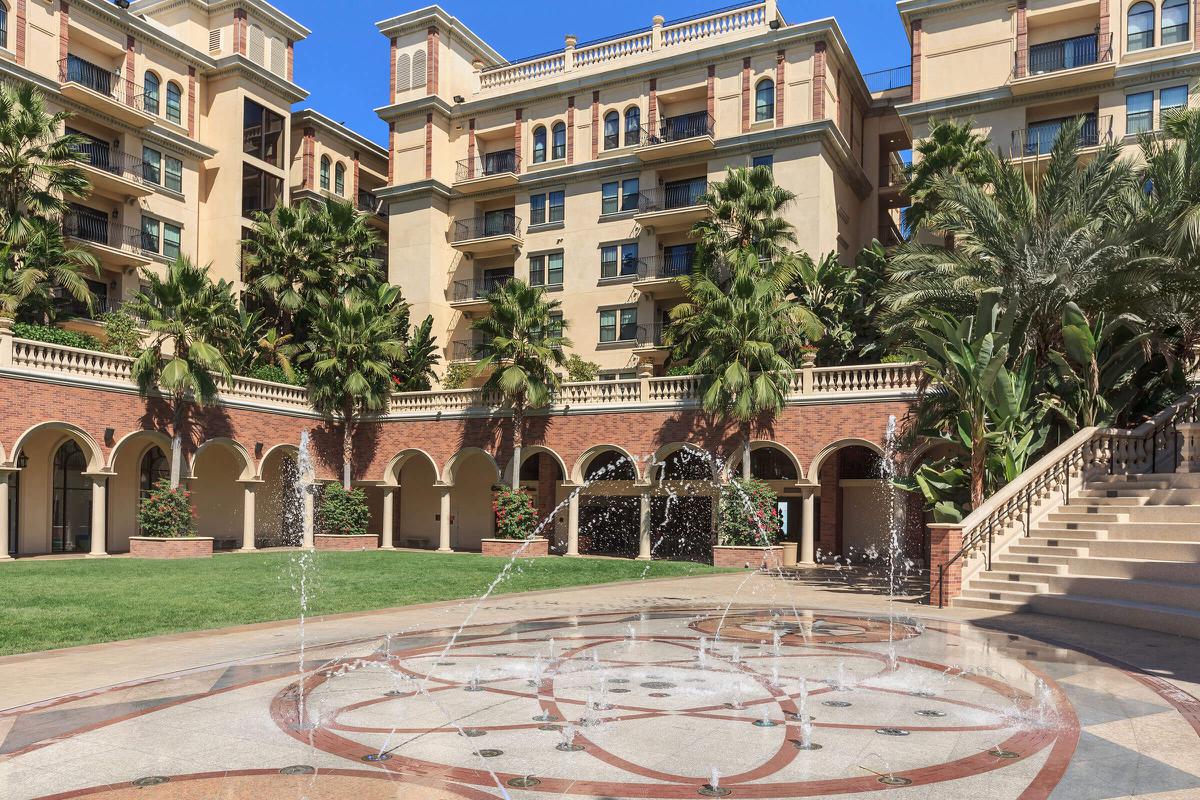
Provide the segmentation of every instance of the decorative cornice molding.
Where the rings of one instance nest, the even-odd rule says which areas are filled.
[[[309,125],[313,127],[323,129],[331,134],[351,143],[382,160],[386,161],[388,157],[388,149],[384,146],[380,145],[341,123],[336,122],[313,108],[307,108],[292,112],[292,125]]]
[[[186,6],[198,8],[209,14],[218,13],[230,8],[237,7],[246,7],[270,22],[273,26],[297,41],[307,38],[312,31],[274,6],[262,0],[136,0],[130,7],[130,12],[151,16],[156,12]]]

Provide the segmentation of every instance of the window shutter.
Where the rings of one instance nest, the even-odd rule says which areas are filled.
[[[280,38],[271,37],[271,63],[270,68],[272,72],[281,77],[286,77],[286,44]]]
[[[412,62],[412,80],[411,87],[418,88],[423,86],[427,83],[426,76],[426,55],[423,50],[419,50],[413,55]]]
[[[208,45],[210,53],[219,53],[222,48],[222,31],[219,29],[215,29],[209,31],[209,45]]]
[[[397,56],[396,69],[396,88],[397,92],[401,92],[410,88],[411,74],[411,60],[409,54],[402,53]]]
[[[251,25],[249,29],[249,56],[250,60],[259,65],[265,66],[265,38],[262,28],[256,25]]]

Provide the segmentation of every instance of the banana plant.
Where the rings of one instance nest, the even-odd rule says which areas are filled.
[[[1149,332],[1142,330],[1143,320],[1131,314],[1122,314],[1110,320],[1100,312],[1091,323],[1076,303],[1068,303],[1063,311],[1062,324],[1063,352],[1051,351],[1049,357],[1051,364],[1050,388],[1054,397],[1053,409],[1073,429],[1115,424],[1134,401],[1139,388],[1132,379],[1149,356]]]

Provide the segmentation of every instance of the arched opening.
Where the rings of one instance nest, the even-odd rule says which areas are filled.
[[[582,467],[581,473],[586,485],[581,491],[579,499],[579,551],[583,554],[635,557],[639,550],[640,528],[640,488],[636,483],[638,476],[636,465],[630,456],[618,449],[602,449],[586,460]]]
[[[327,191],[330,189],[330,179],[331,161],[328,156],[322,156],[320,160],[320,170],[319,174],[320,188]]]
[[[438,540],[440,505],[440,490],[435,486],[438,476],[433,462],[423,454],[414,454],[402,460],[396,472],[399,489],[395,490],[394,505],[393,540],[398,546],[434,549],[438,548]]]
[[[524,453],[519,475],[520,484],[532,498],[539,517],[539,521],[544,521],[553,513],[565,497],[562,484],[565,480],[565,471],[561,462],[553,453],[545,450],[537,450],[530,453],[527,447]],[[543,528],[541,534],[556,543],[566,535],[565,521],[565,511],[561,510],[557,518]]]
[[[664,455],[659,455],[655,473],[660,488],[650,498],[651,550],[654,557],[676,560],[707,561],[711,556],[715,521],[719,503],[719,486],[714,479],[719,467],[708,453],[694,446],[676,446]]]
[[[159,77],[153,71],[145,71],[143,81],[143,99],[145,110],[150,113],[158,115],[160,111],[160,89],[161,85]]]
[[[110,469],[113,474],[107,481],[108,516],[106,546],[109,553],[128,552],[130,537],[140,535],[138,516],[141,503],[159,478],[169,478],[169,462],[170,442],[164,434],[152,431],[139,431],[129,434],[117,443],[110,457]]]
[[[770,79],[764,78],[757,83],[755,93],[755,121],[760,122],[773,120],[775,115],[775,83]]]
[[[1127,51],[1132,52],[1150,48],[1154,46],[1155,28],[1155,9],[1153,4],[1149,2],[1137,2],[1129,8],[1127,16]]]
[[[48,422],[34,426],[21,435],[13,445],[12,459],[21,472],[10,483],[9,512],[14,523],[10,529],[10,546],[14,552],[24,555],[48,554],[54,552],[80,552],[80,548],[90,548],[92,482],[85,474],[103,471],[104,465],[97,446],[84,430],[65,422]],[[56,481],[59,488],[67,488],[65,492],[56,491]]]
[[[177,124],[182,124],[182,89],[176,82],[170,81],[167,86],[166,97],[166,118],[171,122]]]
[[[765,483],[776,493],[779,512],[783,527],[783,541],[799,541],[802,531],[803,495],[798,486],[801,471],[794,457],[784,447],[771,443],[753,443],[750,456],[751,478]],[[730,462],[729,474],[734,477],[742,476],[742,453],[740,447]]]
[[[194,457],[189,487],[192,493],[192,504],[196,512],[195,522],[197,535],[213,537],[215,549],[238,549],[241,545],[243,534],[244,492],[238,482],[245,468],[244,461],[240,453],[227,443],[216,441],[203,445]]]
[[[494,460],[485,452],[478,450],[461,451],[453,458],[447,470],[453,483],[451,491],[451,518],[450,522],[451,548],[457,551],[478,551],[482,549],[482,539],[494,537],[495,523],[493,505],[493,487],[500,481],[500,472]]]
[[[551,159],[554,160],[566,159],[566,126],[562,121],[554,123],[552,127],[552,146]]]
[[[1165,0],[1162,6],[1159,45],[1169,45],[1187,41],[1189,37],[1190,5],[1191,0]]]
[[[603,132],[605,150],[614,149],[620,146],[620,116],[616,110],[605,113]]]
[[[533,159],[533,163],[542,163],[546,161],[547,149],[547,134],[545,126],[537,126],[533,132]]]
[[[340,162],[335,167],[334,191],[337,195],[343,197],[345,196],[345,180],[346,170],[344,164]]]
[[[255,548],[298,546],[303,545],[304,525],[304,500],[298,489],[300,476],[296,449],[290,446],[273,448],[263,460],[259,472],[260,482],[255,490]]]
[[[87,460],[81,448],[74,440],[69,439],[58,447],[54,457],[51,488],[52,496],[51,553],[89,552],[91,544],[91,524],[92,500],[91,481],[84,476],[87,469]]]
[[[625,111],[624,143],[626,147],[637,146],[640,142],[641,133],[640,114],[640,108],[634,106]]]
[[[853,563],[870,563],[886,556],[891,522],[891,489],[881,472],[881,454],[877,448],[855,442],[849,442],[830,449],[811,475],[820,482],[820,493],[816,503],[815,540],[820,560],[830,561],[836,558]]]

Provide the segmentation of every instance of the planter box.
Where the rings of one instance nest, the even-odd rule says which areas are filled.
[[[130,537],[130,555],[135,558],[164,559],[206,558],[213,556],[214,542],[213,537],[190,537],[176,538],[138,537]]]
[[[531,540],[495,539],[482,539],[482,555],[487,556],[492,556],[510,558],[520,550],[522,558],[548,557],[549,553],[549,539],[541,537],[536,537]]]
[[[347,552],[379,549],[379,536],[375,534],[355,535],[343,535],[315,534],[314,539],[315,550],[324,551],[338,551]]]
[[[765,566],[769,569],[777,569],[782,566],[783,554],[783,546],[766,547],[752,546],[727,546],[713,545],[713,564],[717,567],[727,567],[756,569]]]

